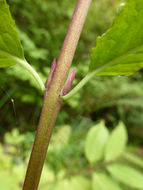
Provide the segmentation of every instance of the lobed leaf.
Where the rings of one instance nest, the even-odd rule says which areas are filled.
[[[89,69],[89,72],[96,71],[97,75],[128,75],[132,74],[142,68],[143,68],[143,29],[142,31],[143,25],[143,1],[141,0],[126,0],[121,10],[118,14],[113,23],[113,24],[109,30],[104,34],[100,37],[98,38],[96,47],[93,49],[91,57],[91,61]]]
[[[12,18],[9,10],[9,6],[7,5],[6,0],[0,0],[0,68],[7,67],[12,65],[17,64],[15,57],[24,60],[24,53],[22,48],[21,43],[15,28],[15,24]]]

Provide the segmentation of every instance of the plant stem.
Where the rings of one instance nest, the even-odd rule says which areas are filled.
[[[78,0],[78,2],[70,25],[58,59],[57,65],[55,71],[54,71],[52,80],[49,86],[48,90],[45,91],[44,100],[42,110],[34,143],[33,148],[27,170],[25,181],[23,186],[23,190],[37,190],[42,170],[47,151],[50,139],[55,123],[57,116],[61,106],[62,102],[60,95],[62,89],[68,74],[73,58],[79,39],[88,11],[90,5],[92,0]]]

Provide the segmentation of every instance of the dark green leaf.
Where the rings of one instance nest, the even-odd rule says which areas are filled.
[[[111,27],[104,35],[98,38],[97,42],[97,46],[93,49],[92,53],[90,66],[89,71],[92,72],[92,71],[96,71],[97,75],[129,75],[137,71],[142,68],[143,68],[143,29],[142,31],[143,25],[143,1],[141,0],[126,0],[124,5],[121,10],[118,14]]]
[[[14,57],[19,58],[24,60],[24,55],[22,47],[17,33],[14,26],[15,25],[10,13],[9,8],[5,0],[0,0],[0,68],[5,67],[7,67],[11,65],[17,64],[16,58]]]

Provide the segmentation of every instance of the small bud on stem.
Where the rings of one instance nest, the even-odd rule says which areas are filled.
[[[66,81],[63,89],[61,93],[61,96],[63,96],[67,94],[70,90],[72,84],[75,77],[75,71],[76,73],[75,67],[73,70]]]
[[[54,59],[51,66],[50,72],[46,81],[46,86],[45,84],[46,90],[47,90],[50,84],[53,77],[53,74],[55,70],[57,64],[56,63],[56,58],[54,58]]]

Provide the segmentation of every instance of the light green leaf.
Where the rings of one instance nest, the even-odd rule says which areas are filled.
[[[46,166],[44,166],[42,172],[40,183],[40,185],[41,185],[45,183],[49,184],[47,183],[51,184],[49,183],[54,182],[55,178],[54,172],[48,167]]]
[[[7,67],[18,63],[16,59],[14,58],[18,58],[24,60],[24,55],[22,47],[17,33],[14,26],[15,24],[12,18],[9,10],[9,6],[7,4],[5,0],[0,0],[0,68]]]
[[[64,126],[59,126],[59,130],[57,130],[57,131],[53,136],[50,143],[49,150],[50,151],[59,151],[65,147],[68,143],[71,135],[71,127],[68,125],[62,125]]]
[[[57,190],[57,186],[56,182],[52,183],[47,183],[43,184],[37,188],[39,189],[37,190]]]
[[[74,176],[76,177],[71,177],[71,179],[64,179],[59,181],[57,185],[56,190],[91,190],[91,185],[89,180],[82,176]]]
[[[57,185],[56,190],[71,190],[70,185],[70,181],[68,179],[64,179],[60,181],[59,181]]]
[[[85,153],[86,157],[88,160],[88,161],[92,163],[92,162],[96,162],[100,160],[101,159],[102,159],[104,151],[105,145],[107,141],[109,134],[109,133],[106,127],[105,126],[103,121],[102,121],[97,125],[95,126],[90,129],[87,135],[85,146]]]
[[[114,129],[109,137],[105,150],[105,160],[108,161],[112,161],[119,157],[120,156],[121,156],[125,149],[127,141],[128,138],[126,129],[123,123],[121,121],[118,126]]]
[[[107,167],[107,168],[111,175],[121,182],[133,188],[142,189],[143,189],[143,174],[136,170],[137,169],[132,168],[129,166],[121,164],[111,164],[111,165]]]
[[[25,164],[23,162],[22,164],[16,165],[14,165],[12,170],[15,176],[15,178],[16,178],[18,183],[22,182],[25,176],[26,170]],[[9,175],[10,177],[11,175],[11,171]]]
[[[122,190],[116,182],[111,177],[106,174],[102,173],[94,173],[93,175],[92,182],[92,186],[93,190]]]
[[[43,189],[47,190],[51,190],[52,188],[50,187],[56,186],[54,184],[55,180],[55,176],[53,171],[46,166],[45,165],[42,171],[42,175],[40,181],[39,188],[37,189],[41,190],[45,190]]]
[[[71,184],[70,183],[71,189],[72,190],[91,190],[91,185],[89,180],[82,176],[74,176],[76,177],[72,177],[70,182]]]
[[[134,153],[126,152],[125,152],[123,156],[124,158],[136,165],[142,168],[143,168],[143,159]]]
[[[20,188],[19,183],[20,183],[16,177],[16,175],[11,172],[9,172],[5,170],[6,171],[0,171],[0,189],[5,190],[19,190]]]
[[[112,26],[111,27],[107,32],[100,37],[98,38],[96,47],[93,49],[91,57],[91,61],[89,70],[90,72],[95,71],[97,71],[95,75],[128,75],[132,74],[142,68],[143,68],[143,29],[142,31],[143,25],[143,1],[141,0],[126,0],[124,4],[125,4],[120,11],[114,21]]]

